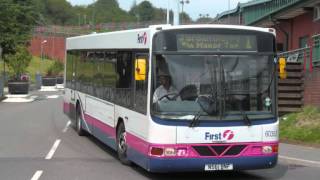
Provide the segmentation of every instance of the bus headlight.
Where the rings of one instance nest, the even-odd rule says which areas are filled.
[[[151,147],[150,151],[150,155],[152,156],[165,157],[171,157],[178,156],[183,157],[188,155],[188,153],[187,148],[183,147],[164,147],[166,148],[160,147]]]
[[[167,156],[176,156],[177,153],[175,148],[165,148],[164,151],[164,155]]]
[[[270,154],[274,151],[273,150],[272,146],[263,146],[262,148],[262,152],[265,154]]]

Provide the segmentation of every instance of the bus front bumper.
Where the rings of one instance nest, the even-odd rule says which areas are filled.
[[[223,158],[186,158],[170,159],[150,157],[148,167],[148,171],[153,172],[183,172],[190,171],[194,172],[201,171],[215,171],[213,170],[206,170],[206,166],[218,166],[229,165],[233,168],[228,170],[246,170],[263,169],[272,168],[277,165],[278,155],[272,155],[270,156],[259,156],[245,157]]]

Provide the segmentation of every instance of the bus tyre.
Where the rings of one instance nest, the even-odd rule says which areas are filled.
[[[117,129],[117,151],[118,157],[122,164],[129,165],[132,163],[127,159],[127,151],[126,134],[125,127],[123,123],[120,123]]]
[[[85,134],[85,132],[82,127],[82,120],[83,122],[80,108],[77,108],[76,121],[76,130],[79,136],[84,136]]]

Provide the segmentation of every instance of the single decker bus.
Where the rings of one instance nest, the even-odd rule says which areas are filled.
[[[279,139],[276,84],[278,76],[275,37],[275,29],[242,26],[220,25],[184,25],[180,26],[162,25],[155,25],[148,28],[104,33],[98,33],[68,38],[66,44],[65,87],[63,109],[73,122],[75,129],[79,135],[89,134],[95,137],[116,151],[120,161],[124,164],[134,163],[151,172],[219,171],[228,170],[245,170],[271,168],[277,164]]]

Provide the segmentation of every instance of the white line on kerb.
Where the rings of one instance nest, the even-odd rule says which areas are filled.
[[[63,133],[64,133],[69,129],[67,128],[71,125],[71,121],[68,121],[64,129],[63,128]]]
[[[317,166],[320,167],[320,161],[314,161],[302,159],[296,158],[285,156],[283,156],[279,155],[279,158],[287,160],[289,160],[303,163],[312,164]]]
[[[53,145],[49,152],[45,158],[47,160],[51,159],[53,156],[61,141],[61,139],[57,139]]]
[[[38,170],[38,172],[37,170],[31,179],[32,180],[38,180],[42,174],[44,172],[42,170]]]

